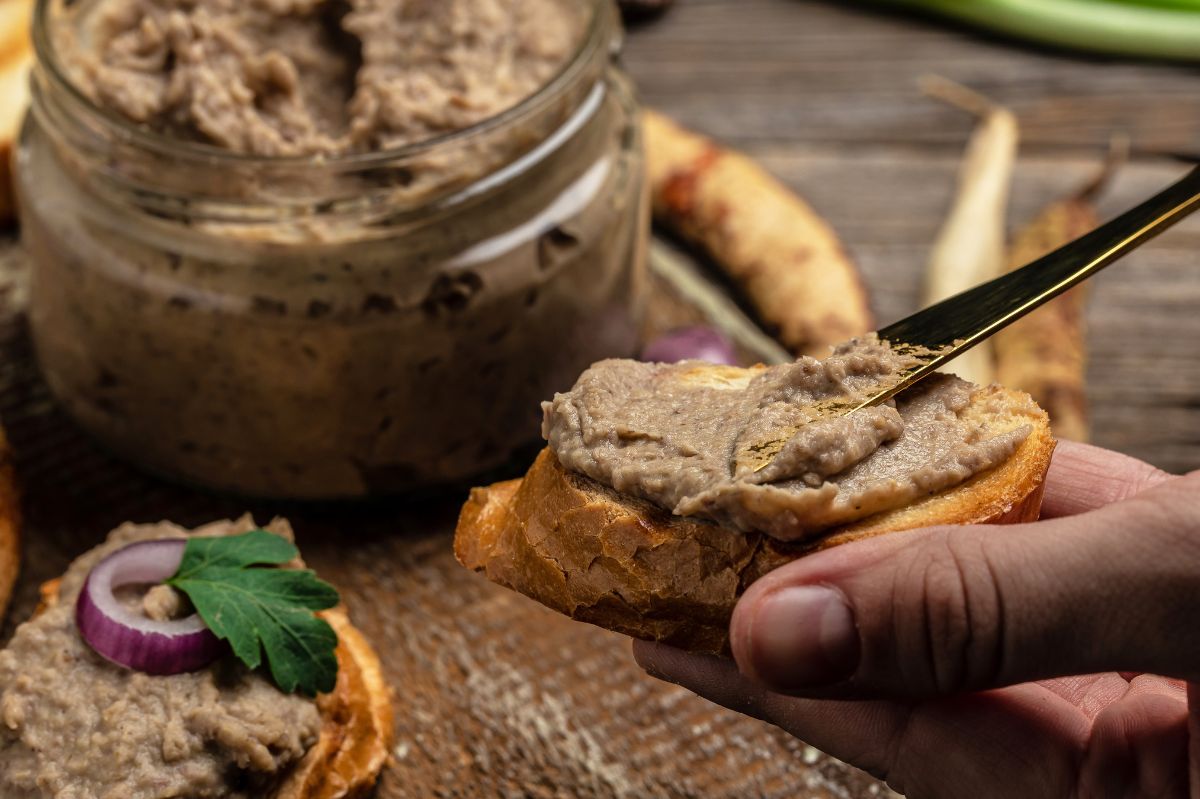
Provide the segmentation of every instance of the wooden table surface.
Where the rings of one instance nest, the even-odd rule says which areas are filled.
[[[1015,46],[922,21],[802,0],[681,0],[670,16],[630,34],[626,58],[647,102],[748,151],[811,199],[841,233],[866,273],[882,323],[914,310],[924,258],[947,207],[969,120],[917,93],[917,76],[934,72],[965,82],[1017,110],[1026,135],[1014,198],[1013,219],[1018,222],[1089,175],[1111,134],[1124,130],[1139,148],[1200,148],[1200,71],[1191,67],[1111,63]],[[461,491],[415,501],[335,508],[251,506],[261,519],[278,511],[292,518],[309,561],[342,589],[355,619],[379,647],[398,698],[397,744],[378,797],[855,797],[887,794],[875,781],[758,722],[716,708],[680,689],[656,683],[634,667],[623,638],[566,620],[459,569],[450,554],[450,534]],[[185,490],[144,476],[100,452],[55,408],[34,366],[22,314],[25,265],[10,245],[0,255],[0,416],[12,439],[25,492],[27,552],[16,602],[3,638],[36,604],[36,587],[124,519],[197,523],[246,511],[246,502]],[[1090,315],[1092,362],[1089,379],[1097,441],[1177,471],[1200,467],[1200,225],[1185,224],[1097,279]],[[1112,213],[1171,179],[1180,166],[1137,158],[1123,170],[1102,207]]]

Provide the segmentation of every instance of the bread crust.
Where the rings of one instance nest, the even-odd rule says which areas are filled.
[[[352,625],[344,607],[340,606],[318,614],[330,624],[338,636],[338,678],[333,692],[319,695],[316,701],[322,720],[322,727],[317,741],[269,799],[359,799],[370,793],[389,758],[394,735],[394,715],[391,691],[385,680],[378,655],[357,628]],[[38,614],[58,601],[59,579],[45,582],[40,588],[41,603]]]
[[[318,741],[278,790],[274,799],[356,799],[367,795],[373,788],[382,769],[388,760],[394,735],[394,720],[391,691],[385,680],[378,655],[358,629],[353,626],[344,608],[340,607],[319,614],[334,628],[339,640],[337,651],[339,667],[337,685],[332,693],[319,695],[317,703],[324,723]]]
[[[15,471],[11,454],[3,430],[0,428],[0,619],[4,618],[18,574],[20,562],[20,544],[19,533],[20,515],[19,496],[15,479]]]
[[[786,544],[759,533],[740,533],[703,520],[676,516],[643,500],[620,494],[587,477],[564,469],[549,448],[541,453],[524,478],[473,490],[461,512],[454,545],[461,564],[571,617],[638,638],[659,641],[696,652],[728,652],[728,623],[736,601],[749,585],[768,572],[810,552],[880,534],[940,524],[999,524],[1032,521],[1039,516],[1044,479],[1055,444],[1044,412],[1026,395],[992,387],[976,390],[967,413],[993,413],[999,403],[1006,411],[996,424],[1030,424],[1032,432],[1005,463],[954,488],[900,508],[831,530],[815,541]]]

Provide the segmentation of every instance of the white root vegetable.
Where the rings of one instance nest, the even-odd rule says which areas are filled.
[[[942,78],[925,78],[922,88],[931,95],[978,116],[979,123],[969,142],[959,174],[957,192],[952,209],[934,245],[927,271],[924,305],[930,305],[999,276],[1004,272],[1007,209],[1019,137],[1018,123],[1014,114],[967,88]],[[988,340],[957,358],[946,370],[979,385],[989,385],[996,380],[994,349]]]

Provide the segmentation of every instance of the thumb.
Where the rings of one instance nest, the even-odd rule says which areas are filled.
[[[985,689],[1043,678],[1109,671],[1149,672],[1197,681],[1200,676],[1200,524],[1200,472],[1187,477],[1169,478],[1132,498],[1090,512],[1027,525],[932,528],[856,542],[803,558],[766,575],[749,589],[736,607],[731,626],[732,651],[742,672],[776,690],[813,695],[919,697]]]

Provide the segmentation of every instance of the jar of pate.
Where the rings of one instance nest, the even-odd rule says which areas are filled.
[[[640,137],[630,85],[613,61],[620,27],[610,0],[546,0],[579,17],[578,38],[531,95],[482,119],[473,97],[515,80],[520,70],[493,68],[471,45],[487,34],[459,28],[493,24],[469,6],[521,6],[520,0],[446,0],[433,12],[462,18],[391,35],[460,35],[453,46],[430,42],[430,63],[447,70],[446,57],[465,52],[455,70],[484,66],[421,117],[428,135],[365,134],[361,115],[386,126],[421,115],[386,92],[435,93],[444,78],[373,72],[388,90],[364,90],[371,59],[388,48],[369,36],[389,24],[350,3],[315,0],[197,0],[216,8],[197,21],[176,8],[151,25],[144,15],[113,36],[130,0],[41,0],[36,16],[33,106],[20,140],[16,169],[24,243],[33,262],[29,317],[37,354],[52,392],[78,422],[107,447],[157,472],[218,489],[279,498],[344,498],[458,481],[503,464],[538,439],[541,401],[568,387],[596,359],[633,354],[643,288],[642,265],[648,223]],[[362,32],[349,68],[277,64],[275,44],[225,51],[205,38],[226,14],[239,14],[235,35],[283,30],[281,22],[243,15],[275,13],[291,1],[302,18],[351,11],[344,28]],[[328,85],[353,94],[352,118],[329,127],[297,121],[287,85],[319,95]],[[233,79],[220,76],[231,52],[242,53]],[[108,34],[117,55],[87,51]],[[239,107],[238,80],[258,94]],[[154,102],[163,119],[148,124]],[[427,118],[460,113],[460,121]]]

